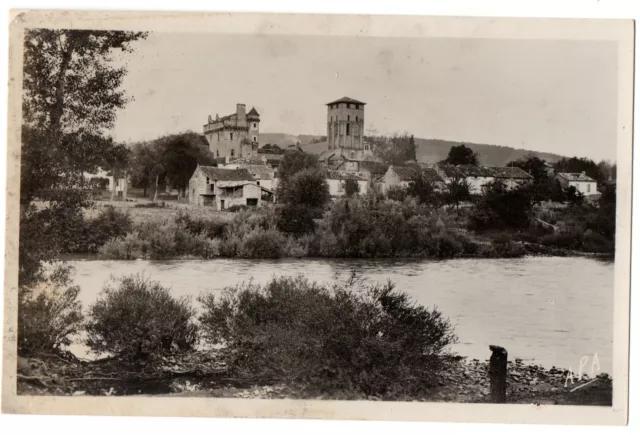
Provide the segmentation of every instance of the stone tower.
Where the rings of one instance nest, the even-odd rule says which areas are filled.
[[[344,97],[327,104],[328,109],[327,114],[327,140],[329,149],[340,149],[353,151],[360,155],[365,150],[365,146],[363,137],[364,131],[364,107],[366,103],[348,97]]]

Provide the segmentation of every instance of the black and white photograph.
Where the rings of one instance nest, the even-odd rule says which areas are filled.
[[[631,191],[633,22],[621,20],[468,19],[412,17],[246,14],[177,14],[144,21],[140,13],[30,12],[11,22],[5,289],[3,411],[23,413],[148,413],[105,405],[138,399],[147,408],[164,402],[168,415],[178,415],[184,401],[236,399],[225,414],[272,416],[261,403],[280,408],[273,416],[298,416],[297,402],[318,419],[323,406],[340,400],[344,419],[352,403],[372,407],[362,419],[398,419],[397,410],[407,405],[419,420],[444,418],[488,421],[509,419],[507,409],[532,413],[530,419],[553,423],[575,414],[602,424],[625,424],[627,418]],[[379,405],[391,402],[399,407],[379,413]]]

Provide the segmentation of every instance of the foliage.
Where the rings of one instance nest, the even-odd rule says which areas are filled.
[[[398,201],[400,202],[404,201],[407,196],[408,192],[407,193],[407,188],[399,185],[394,185],[396,186],[391,186],[387,189],[386,193],[386,197],[390,200]]]
[[[345,191],[345,195],[348,197],[359,194],[360,192],[360,188],[359,184],[356,180],[352,179],[346,179],[344,187]]]
[[[452,146],[446,159],[445,158],[445,163],[453,165],[478,165],[479,163],[477,154],[465,145],[463,144],[457,146]]]
[[[421,204],[428,204],[436,207],[440,205],[440,196],[434,183],[427,179],[422,171],[417,170],[414,175],[406,190],[407,195],[415,197]]]
[[[508,227],[511,228],[523,228],[528,226],[532,207],[531,197],[526,188],[519,187],[512,189],[508,189],[501,181],[495,181],[486,185],[482,196],[477,203],[471,217],[473,226],[477,229],[500,228]]]
[[[584,173],[600,183],[605,181],[603,178],[598,166],[595,162],[587,158],[570,157],[572,158],[563,158],[555,164],[555,172],[576,173],[586,172]]]
[[[205,339],[211,344],[227,345],[227,361],[231,371],[241,376],[248,375],[254,378],[295,384],[300,382],[327,391],[339,389],[381,395],[423,391],[433,385],[448,356],[448,346],[456,341],[452,326],[437,309],[430,310],[413,303],[407,295],[396,290],[392,283],[358,288],[353,279],[349,284],[330,287],[318,285],[300,278],[275,278],[263,287],[250,284],[229,289],[219,298],[210,293],[198,299],[205,306],[200,319]]]
[[[282,196],[288,189],[289,180],[297,173],[306,170],[320,170],[321,167],[317,156],[299,151],[286,151],[278,167],[278,175],[280,179],[278,186],[278,196]]]
[[[108,353],[125,359],[138,361],[150,359],[173,353],[191,350],[197,342],[197,327],[192,318],[195,313],[187,297],[177,298],[172,297],[169,290],[158,283],[150,281],[139,275],[123,277],[115,281],[117,287],[106,285],[96,303],[89,308],[90,318],[86,326],[87,336],[87,344],[94,353],[101,354]]]
[[[95,173],[99,167],[109,167],[121,150],[105,132],[113,126],[117,110],[124,107],[129,99],[120,88],[127,66],[115,66],[111,60],[116,52],[130,52],[134,41],[146,37],[146,33],[111,31],[43,29],[38,28],[25,31],[24,50],[23,113],[20,194],[21,212],[19,285],[28,285],[41,278],[40,269],[42,262],[52,258],[62,250],[65,217],[77,218],[82,207],[86,206],[91,193],[90,183],[84,178],[84,172]],[[35,198],[45,201],[46,207],[40,211],[30,206]],[[41,238],[38,227],[45,228],[46,236]]]
[[[453,179],[447,182],[442,196],[445,203],[450,204],[455,204],[456,208],[458,208],[460,203],[471,199],[471,187],[469,183],[466,179],[462,178],[456,178],[458,179]]]
[[[541,159],[536,156],[528,156],[524,158],[512,161],[507,164],[507,167],[518,167],[522,169],[529,174],[534,177],[534,183],[538,183],[542,181],[546,181],[549,177],[545,160]]]
[[[388,165],[402,165],[408,162],[416,162],[416,146],[414,136],[407,133],[401,134],[395,134],[390,137],[382,136],[378,136],[374,134],[364,138],[373,145],[373,151],[382,161]]]
[[[579,204],[583,202],[584,200],[584,195],[574,186],[569,186],[566,190],[565,194],[566,198],[567,201],[572,204]]]
[[[77,299],[80,290],[79,286],[70,286],[72,279],[70,267],[56,266],[50,271],[44,274],[40,282],[32,286],[20,286],[18,294],[18,352],[21,356],[36,353],[50,353],[61,352],[64,346],[71,344],[71,336],[75,334],[81,329],[83,319],[81,303]]]
[[[307,234],[314,231],[315,227],[314,219],[316,212],[305,205],[293,204],[285,204],[278,208],[278,221],[277,225],[280,230],[286,233],[297,235]]]

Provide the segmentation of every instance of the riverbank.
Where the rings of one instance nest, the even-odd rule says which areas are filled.
[[[470,360],[466,358],[458,358],[452,362],[440,377],[438,384],[425,394],[413,397],[388,397],[383,395],[371,396],[336,389],[321,392],[300,384],[289,385],[275,381],[262,381],[253,379],[232,377],[222,362],[211,352],[200,352],[180,357],[166,358],[160,364],[153,366],[135,366],[112,360],[99,360],[92,362],[67,360],[55,355],[41,356],[34,358],[18,358],[17,392],[22,395],[53,395],[68,396],[89,395],[102,396],[137,395],[271,399],[354,400],[377,400],[470,403],[486,403],[490,401],[489,392],[488,361]],[[508,362],[507,403],[612,406],[612,380],[607,374],[601,373],[591,377],[584,373],[579,381],[577,372],[572,378],[567,370],[555,368],[547,369],[537,365],[527,365],[518,360]]]

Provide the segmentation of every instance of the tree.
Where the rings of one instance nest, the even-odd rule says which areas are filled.
[[[471,200],[471,187],[469,183],[466,179],[462,178],[455,178],[446,183],[446,187],[444,193],[444,199],[447,204],[455,204],[456,210],[459,209],[459,203],[465,201]]]
[[[281,200],[285,203],[290,204],[302,205],[312,209],[318,209],[324,207],[330,199],[328,184],[324,172],[317,169],[306,169],[296,173],[290,178],[287,184],[287,189],[282,192]]]
[[[545,160],[541,159],[536,156],[529,156],[526,158],[512,161],[507,164],[508,167],[518,167],[522,169],[534,177],[534,183],[546,181],[549,177]]]
[[[345,182],[345,193],[347,197],[351,197],[360,193],[360,188],[359,184],[356,180],[352,179],[347,179]]]
[[[476,153],[475,153],[469,148],[463,144],[451,147],[447,158],[445,161],[445,163],[453,165],[478,165],[478,158]]]
[[[174,187],[178,189],[182,196],[185,196],[185,192],[190,179],[198,165],[212,165],[215,159],[208,146],[206,139],[201,135],[194,132],[185,132],[185,133],[170,135],[162,137],[157,140],[157,144],[160,161],[166,177],[170,179]]]
[[[475,206],[471,219],[474,226],[479,229],[512,227],[510,228],[522,228],[528,225],[532,207],[531,197],[527,189],[522,187],[514,189],[508,189],[500,180],[496,180],[484,186],[484,191],[482,196]]]
[[[147,197],[147,190],[150,186],[151,174],[156,162],[156,155],[153,142],[139,142],[132,145],[129,165],[129,169],[132,186],[135,187],[144,189],[143,196]]]
[[[439,202],[438,193],[435,184],[433,183],[425,177],[423,172],[419,170],[416,170],[414,175],[407,188],[407,195],[417,198],[420,203],[425,204],[429,204],[437,207]]]
[[[81,208],[89,205],[90,185],[84,177],[84,172],[96,172],[98,168],[108,167],[109,158],[117,146],[107,133],[114,123],[117,110],[124,107],[129,100],[120,87],[126,72],[126,66],[113,66],[112,55],[117,51],[131,52],[131,42],[147,37],[145,33],[132,32],[44,29],[28,29],[25,34],[24,47],[23,117],[21,163],[21,181],[20,284],[27,284],[43,277],[39,274],[41,261],[51,259],[59,252],[63,234],[70,218],[81,217]],[[46,208],[37,209],[31,205],[35,197],[46,202]]]
[[[407,133],[400,135],[395,133],[392,137],[382,136],[377,136],[374,131],[371,135],[364,139],[372,144],[374,154],[389,165],[402,165],[408,162],[416,162],[416,146],[414,136]]]
[[[563,158],[555,164],[555,168],[556,172],[575,173],[579,173],[583,172],[590,177],[594,179],[599,183],[603,183],[606,181],[603,177],[597,164],[592,160],[585,158],[572,157],[570,158]]]
[[[282,198],[286,197],[290,179],[297,173],[307,169],[314,170],[321,170],[321,166],[317,156],[311,154],[298,151],[287,151],[283,157],[278,168],[278,173],[279,181],[277,189],[278,197]]]
[[[569,203],[574,204],[580,204],[582,203],[584,199],[584,195],[574,186],[569,186],[566,191],[566,199]]]

